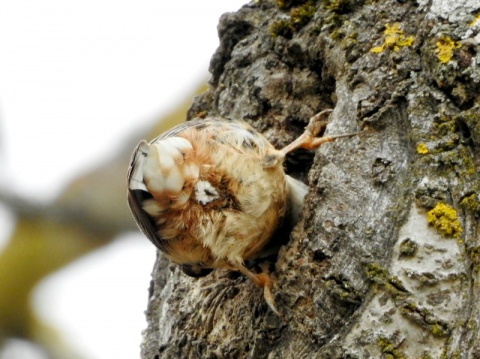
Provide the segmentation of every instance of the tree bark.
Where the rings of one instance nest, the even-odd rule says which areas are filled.
[[[279,149],[298,136],[311,116],[327,107],[335,109],[327,129],[328,135],[359,131],[358,136],[323,145],[313,157],[299,150],[287,158],[286,170],[307,181],[310,187],[300,221],[274,261],[274,297],[282,316],[276,316],[264,303],[261,290],[243,276],[219,270],[201,279],[189,278],[159,255],[154,269],[141,357],[147,358],[480,358],[480,252],[479,223],[480,107],[479,2],[466,0],[378,1],[344,0],[302,1],[255,1],[236,12],[223,15],[219,25],[220,45],[211,62],[210,89],[195,100],[187,117],[202,115],[246,119]]]

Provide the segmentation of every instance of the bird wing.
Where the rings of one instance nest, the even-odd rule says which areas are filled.
[[[174,136],[181,132],[185,131],[186,129],[194,127],[200,130],[206,127],[210,124],[211,120],[204,120],[199,118],[195,118],[195,119],[186,122],[176,126],[167,131],[164,132],[152,140],[151,143],[154,143],[159,140],[165,138]]]
[[[163,250],[164,246],[161,239],[158,236],[155,229],[155,221],[149,216],[148,216],[141,206],[146,199],[152,198],[151,194],[148,192],[144,182],[143,181],[142,168],[145,157],[142,148],[146,143],[143,139],[137,146],[134,151],[132,157],[127,176],[128,198],[128,204],[131,210],[133,216],[137,224],[140,229],[152,243],[156,245],[159,249]]]
[[[161,250],[167,253],[169,252],[170,245],[169,241],[162,238],[157,234],[155,221],[142,209],[142,205],[145,200],[152,198],[152,195],[148,192],[143,179],[143,167],[146,153],[145,150],[146,141],[142,140],[137,146],[133,153],[127,175],[128,199],[128,204],[131,210],[133,216],[139,228],[154,245]],[[193,127],[200,128],[208,126],[208,121],[204,121],[200,119],[196,119],[174,127],[168,131],[165,132],[150,142],[153,143],[160,139],[173,136],[189,128]]]

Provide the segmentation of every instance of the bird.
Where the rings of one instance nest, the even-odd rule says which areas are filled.
[[[242,273],[263,290],[264,299],[273,312],[279,315],[272,293],[273,281],[266,270],[256,274],[245,266],[245,262],[256,257],[267,244],[286,216],[298,218],[308,187],[302,182],[286,174],[283,167],[285,155],[298,148],[315,149],[324,143],[355,135],[351,133],[330,136],[316,137],[326,127],[331,109],[320,112],[311,118],[302,135],[279,151],[261,134],[244,121],[212,117],[194,119],[174,127],[148,143],[144,139],[139,143],[133,153],[127,175],[128,203],[138,227],[155,246],[162,251],[167,259],[179,265],[185,274],[194,277],[203,277],[215,269],[226,269]]]

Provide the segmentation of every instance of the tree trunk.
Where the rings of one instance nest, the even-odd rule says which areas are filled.
[[[236,12],[222,16],[219,26],[220,45],[211,62],[210,90],[195,100],[188,117],[204,115],[246,119],[279,149],[300,135],[310,116],[326,108],[335,109],[326,133],[359,132],[358,136],[321,146],[314,158],[299,150],[287,159],[286,170],[307,181],[310,188],[300,220],[274,262],[274,298],[282,316],[276,316],[263,301],[262,290],[241,275],[220,270],[200,279],[189,278],[159,255],[153,274],[142,353],[145,358],[480,358],[480,252],[479,223],[480,107],[479,2],[470,0],[366,1],[359,0],[285,1],[258,0]]]

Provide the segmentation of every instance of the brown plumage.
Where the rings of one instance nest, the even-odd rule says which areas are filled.
[[[137,223],[146,236],[173,262],[180,264],[185,273],[192,276],[201,276],[216,268],[224,268],[239,271],[264,288],[264,295],[267,303],[278,315],[270,289],[273,284],[267,273],[254,274],[244,266],[244,261],[255,257],[267,243],[285,215],[288,206],[297,206],[290,211],[298,211],[306,191],[306,186],[285,174],[283,168],[283,160],[287,152],[299,147],[316,148],[319,144],[352,134],[328,137],[314,138],[325,124],[325,111],[312,118],[303,135],[282,150],[277,150],[260,134],[245,122],[211,118],[203,120],[197,119],[175,127],[155,139],[149,144],[142,140],[134,151],[128,175],[128,202]]]

